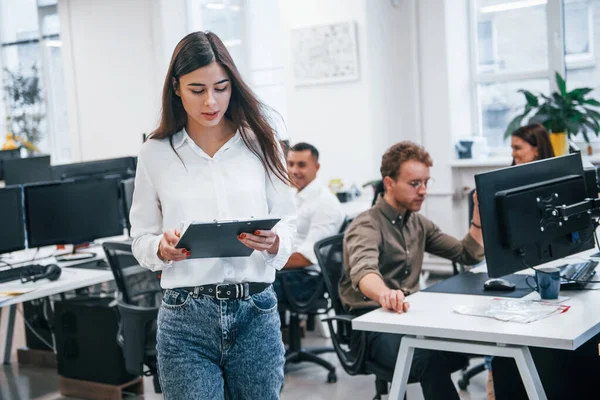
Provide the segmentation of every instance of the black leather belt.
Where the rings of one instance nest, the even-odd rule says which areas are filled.
[[[246,299],[252,295],[262,292],[272,284],[268,283],[254,283],[225,284],[211,284],[192,287],[184,287],[180,288],[191,293],[192,297],[196,298],[202,295],[212,296],[220,300]]]

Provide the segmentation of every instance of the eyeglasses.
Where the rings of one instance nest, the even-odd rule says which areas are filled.
[[[434,178],[429,178],[431,179],[423,180],[412,180],[414,181],[407,182],[413,189],[418,190],[423,186],[426,188],[430,187],[434,182]]]

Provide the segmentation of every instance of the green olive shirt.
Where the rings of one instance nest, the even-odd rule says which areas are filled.
[[[360,291],[358,286],[361,279],[370,272],[380,276],[389,288],[402,290],[409,294],[419,290],[419,278],[422,268],[424,253],[426,252],[467,265],[472,265],[484,260],[484,250],[468,233],[462,241],[445,234],[427,218],[417,213],[407,212],[404,217],[381,197],[372,208],[362,213],[351,223],[344,236],[344,273],[339,284],[340,300],[350,311],[354,310],[380,307],[377,303],[365,297]]]

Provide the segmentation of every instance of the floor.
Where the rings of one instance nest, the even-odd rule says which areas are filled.
[[[291,365],[285,377],[284,389],[281,396],[281,400],[322,400],[349,399],[372,399],[375,393],[374,388],[374,376],[350,376],[344,372],[333,353],[323,356],[337,366],[338,382],[333,384],[326,383],[327,372],[322,368],[306,363]],[[1,366],[0,371],[0,400],[49,400],[68,399],[59,394],[58,376],[55,370],[45,368],[19,367],[16,362],[9,366]],[[485,400],[486,373],[477,376],[472,380],[467,392],[460,390],[460,399],[465,400]],[[151,378],[145,378],[145,395],[137,398],[144,399],[162,399],[162,396],[154,393]],[[416,384],[410,384],[408,392],[407,400],[418,400],[423,399],[420,386]],[[309,346],[321,346],[326,344],[327,340],[310,334],[305,343]],[[456,382],[460,373],[454,375]]]
[[[308,363],[303,363],[289,366],[285,378],[284,389],[281,396],[281,400],[303,400],[372,399],[375,393],[373,376],[349,376],[341,367],[334,353],[330,353],[322,356],[337,367],[337,383],[332,384],[326,383],[327,373],[325,369]],[[16,361],[16,353],[13,351],[13,363],[9,366],[4,365],[0,366],[0,400],[51,400],[68,399],[60,395],[57,372],[53,369],[44,368],[20,367]],[[486,398],[486,373],[482,373],[472,379],[468,391],[459,391],[461,400],[482,400]],[[323,346],[328,344],[329,340],[322,337],[318,330],[314,332],[308,332],[303,344],[308,347],[313,346]],[[23,322],[18,312],[16,324],[14,348],[24,346]],[[154,393],[151,378],[145,378],[144,385],[146,394],[137,398],[144,399],[162,399],[162,396]],[[419,400],[423,399],[419,384],[410,384],[408,388],[407,400]],[[460,378],[460,371],[453,376],[455,382]],[[436,279],[432,275],[427,283],[432,284]],[[474,361],[480,362],[481,358]],[[136,398],[132,396],[127,398]]]

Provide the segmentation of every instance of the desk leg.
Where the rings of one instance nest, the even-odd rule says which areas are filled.
[[[6,338],[4,356],[4,364],[9,366],[11,356],[13,336],[14,332],[14,327],[16,312],[16,305],[10,305],[9,308],[9,312],[8,323],[6,333]]]
[[[533,400],[545,400],[547,399],[530,351],[528,347],[522,346],[519,351],[514,357],[522,379],[525,388],[529,398]]]
[[[413,358],[415,348],[411,346],[411,342],[404,337],[401,342],[393,376],[389,399],[400,400],[404,399],[407,388],[409,374]]]
[[[404,336],[402,339],[393,378],[389,399],[402,400],[407,388],[408,377],[415,348],[424,349],[486,355],[514,358],[516,362],[529,399],[534,400],[548,400],[543,387],[529,349],[527,346],[498,346],[488,343],[421,337]]]

